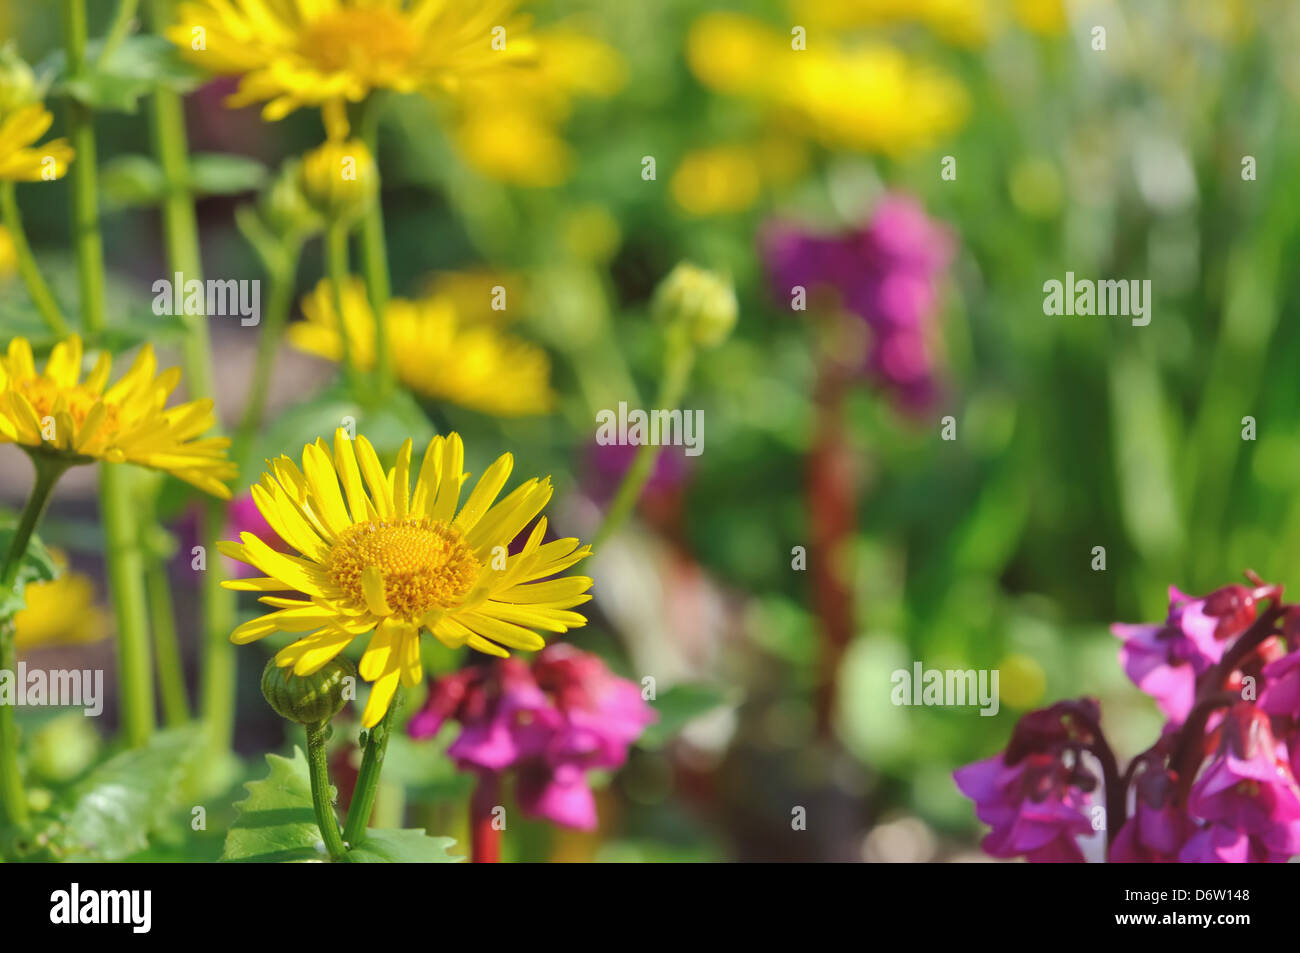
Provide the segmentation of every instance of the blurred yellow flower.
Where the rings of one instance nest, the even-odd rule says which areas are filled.
[[[75,154],[65,139],[55,139],[38,146],[33,146],[49,129],[53,121],[53,115],[40,103],[34,103],[14,110],[0,118],[0,181],[37,181],[57,179],[63,176]]]
[[[729,13],[709,13],[693,22],[687,40],[687,60],[694,74],[705,85],[718,92],[747,98],[778,114],[808,138],[828,148],[897,155],[928,146],[963,123],[968,110],[968,98],[963,88],[953,79],[887,45],[876,43],[850,45],[835,37],[824,38],[804,49],[795,49],[791,36],[748,17]]]
[[[234,107],[264,102],[263,117],[275,121],[304,106],[330,106],[335,122],[332,137],[346,128],[339,104],[364,100],[373,90],[388,89],[400,92],[455,93],[466,83],[511,70],[535,57],[528,19],[515,13],[520,0],[481,0],[472,4],[427,0],[194,0],[180,4],[176,23],[165,33],[188,60],[215,74],[241,76],[241,83],[228,102]]]
[[[591,577],[559,575],[591,553],[574,537],[543,543],[548,520],[539,518],[516,553],[506,551],[541,512],[553,494],[550,478],[528,480],[498,501],[513,466],[512,454],[505,453],[486,469],[467,496],[463,442],[457,433],[432,438],[419,465],[412,464],[412,440],[405,440],[393,469],[385,471],[368,439],[358,434],[354,441],[340,427],[331,449],[323,439],[303,447],[302,470],[287,456],[280,456],[251,490],[255,503],[274,533],[302,555],[285,555],[251,532],[241,533],[241,542],[219,542],[221,553],[258,568],[263,577],[222,582],[227,589],[265,593],[288,592],[305,598],[261,597],[274,611],[236,627],[230,640],[243,645],[277,632],[308,633],[277,653],[276,663],[302,677],[318,671],[355,639],[370,637],[358,671],[374,684],[361,719],[367,729],[380,722],[400,682],[411,688],[423,679],[420,644],[425,629],[446,646],[506,657],[510,648],[536,652],[547,644],[535,629],[558,634],[586,624],[585,616],[570,610],[590,600]]]
[[[236,466],[226,458],[227,438],[195,439],[215,424],[212,400],[206,399],[164,408],[168,397],[182,379],[179,367],[156,374],[156,360],[151,345],[145,344],[127,374],[106,390],[111,367],[111,355],[102,351],[89,376],[82,380],[83,346],[76,334],[55,345],[42,375],[36,373],[30,341],[19,336],[10,341],[6,358],[0,358],[0,443],[11,442],[65,458],[69,463],[78,464],[100,460],[132,463],[164,471],[218,497],[229,498],[230,492],[225,483],[236,475]]]
[[[1015,0],[1013,12],[1018,23],[1028,31],[1044,35],[1056,35],[1064,32],[1067,26],[1067,19],[1064,0]]]
[[[794,22],[802,24],[814,24],[831,28],[882,27],[905,23],[920,23],[933,30],[938,36],[955,45],[969,47],[980,46],[989,39],[993,17],[988,0],[794,0],[791,5]],[[1017,0],[1018,4],[1052,6],[1060,0]]]
[[[401,383],[418,393],[498,416],[518,416],[545,413],[553,407],[549,359],[543,349],[506,333],[492,322],[467,319],[448,297],[430,296],[417,300],[391,299],[384,316],[394,366]],[[290,343],[301,350],[338,362],[343,353],[332,283],[324,279],[301,302],[306,321],[293,324],[288,331]],[[360,279],[349,279],[341,293],[350,354],[357,366],[366,370],[375,363],[375,328],[373,314]]]
[[[67,555],[51,547],[50,554],[63,572],[52,581],[30,583],[24,590],[26,606],[15,615],[16,643],[20,650],[56,645],[82,644],[99,640],[109,635],[108,614],[95,602],[93,581],[83,574],[67,570]]]
[[[10,232],[4,226],[0,224],[0,280],[9,277],[17,272],[18,264],[17,250]]]
[[[576,98],[608,98],[624,86],[626,69],[621,57],[613,48],[571,26],[561,25],[538,31],[533,35],[536,51],[535,68],[507,72],[501,71],[465,82],[453,100],[453,140],[466,162],[483,174],[498,181],[530,187],[546,187],[560,184],[571,174],[574,158],[559,129],[568,118]]]
[[[674,172],[670,182],[670,191],[677,204],[692,215],[715,215],[742,211],[752,206],[759,196],[761,182],[758,164],[751,148],[739,145],[725,145],[694,150],[682,158]]]

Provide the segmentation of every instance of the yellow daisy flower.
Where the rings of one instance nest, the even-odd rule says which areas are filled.
[[[73,158],[74,152],[64,138],[52,140],[38,147],[33,146],[49,129],[53,121],[53,115],[38,102],[17,109],[0,118],[0,181],[40,181],[60,178],[66,173],[68,164]]]
[[[384,316],[394,369],[404,385],[421,394],[501,417],[547,413],[555,400],[549,383],[550,365],[545,350],[504,332],[493,322],[465,318],[448,296],[435,295],[415,300],[391,299]],[[301,307],[307,320],[289,327],[289,343],[301,350],[338,362],[343,353],[332,282],[323,279],[304,299]],[[375,364],[375,323],[362,281],[352,278],[343,287],[341,297],[351,357],[357,367],[368,369]]]
[[[111,368],[111,356],[103,351],[88,376],[81,381],[83,346],[79,336],[74,335],[54,346],[43,373],[37,374],[29,340],[18,336],[10,341],[6,357],[0,357],[0,443],[8,442],[63,457],[75,465],[101,459],[110,462],[128,462],[167,472],[217,497],[229,498],[230,492],[225,483],[236,475],[236,466],[225,457],[227,438],[194,439],[215,424],[212,400],[206,399],[164,408],[167,398],[181,380],[179,367],[156,374],[156,361],[152,347],[146,344],[127,373],[114,386],[106,388]]]
[[[0,280],[6,279],[18,272],[18,259],[17,250],[12,235],[6,227],[0,225]]]
[[[180,4],[177,21],[165,34],[190,61],[218,75],[241,75],[240,85],[228,102],[233,107],[262,102],[264,119],[277,121],[302,106],[331,106],[339,122],[342,102],[359,102],[374,90],[389,89],[401,92],[455,92],[461,84],[530,60],[535,52],[528,32],[529,20],[514,13],[520,0],[483,0],[473,3],[449,3],[444,0],[196,0]]]
[[[59,646],[89,643],[105,638],[109,631],[107,615],[95,602],[93,582],[87,575],[67,570],[67,555],[51,547],[50,555],[63,572],[52,581],[29,583],[24,590],[25,607],[14,616],[17,646],[21,651],[48,646]]]
[[[259,600],[277,610],[236,627],[230,639],[243,645],[277,632],[310,633],[277,653],[277,664],[303,676],[316,672],[356,638],[371,634],[358,671],[374,685],[361,719],[367,729],[381,721],[400,682],[412,687],[421,681],[420,635],[426,629],[445,645],[505,657],[506,647],[533,651],[546,644],[534,629],[558,633],[586,624],[583,615],[569,610],[589,600],[590,577],[553,578],[591,553],[574,537],[544,543],[546,517],[538,519],[521,550],[509,556],[508,548],[553,495],[549,478],[529,480],[496,502],[514,464],[509,452],[489,466],[462,504],[464,452],[460,435],[437,436],[428,444],[411,493],[411,439],[401,446],[394,469],[385,472],[370,442],[359,434],[353,442],[340,427],[332,451],[323,439],[304,447],[301,470],[288,456],[280,456],[252,489],[254,501],[272,529],[302,556],[281,553],[251,532],[217,545],[223,554],[256,567],[265,577],[224,581],[228,589],[259,592],[296,591],[301,597],[262,596]]]

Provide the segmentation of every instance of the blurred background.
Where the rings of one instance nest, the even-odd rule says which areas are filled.
[[[418,398],[364,429],[382,452],[448,427],[464,434],[472,473],[508,447],[520,474],[553,474],[558,532],[590,539],[630,458],[595,448],[595,414],[620,403],[650,407],[660,376],[660,333],[648,316],[654,286],[682,259],[731,275],[741,306],[732,337],[700,357],[683,406],[704,412],[704,453],[666,449],[634,519],[594,556],[591,624],[566,636],[630,679],[655,678],[660,718],[618,773],[598,779],[599,832],[579,833],[530,822],[505,838],[506,860],[977,860],[981,830],[950,772],[1002,748],[1018,715],[1063,697],[1097,695],[1121,760],[1150,744],[1162,720],[1120,671],[1109,623],[1163,618],[1168,584],[1203,593],[1255,570],[1269,581],[1300,586],[1299,283],[1289,255],[1300,235],[1300,6],[1281,0],[1200,3],[1087,0],[659,0],[628,5],[558,0],[527,5],[557,38],[548,90],[469,110],[408,96],[387,99],[381,124],[382,196],[395,294],[415,297],[433,286],[479,312],[497,285],[509,293],[508,331],[546,351],[555,398],[551,413],[510,417]],[[855,328],[883,341],[879,323],[857,321],[843,288],[794,311],[771,250],[773,233],[858,236],[891,196],[923,209],[948,251],[933,271],[934,301],[914,317],[932,393],[904,400],[884,373],[844,366],[840,337]],[[187,97],[191,150],[245,157],[212,168],[227,175],[198,206],[208,276],[259,278],[262,266],[235,221],[284,162],[321,142],[320,118],[306,109],[276,123],[222,103],[235,84],[217,79]],[[32,665],[113,667],[91,468],[64,479],[42,534],[79,573],[19,624],[20,649]],[[166,274],[156,209],[139,205],[132,157],[148,150],[145,117],[117,113],[98,122],[113,312],[166,352],[169,330],[148,309],[152,282]],[[291,454],[348,411],[327,397],[336,366],[291,346],[292,330],[271,376],[269,419],[242,474],[274,452]],[[425,745],[396,739],[384,782],[409,819],[463,839],[469,781]],[[1092,279],[1151,279],[1151,321],[1044,315],[1043,284],[1068,272]],[[926,669],[997,669],[1001,710],[895,706],[890,673],[921,662]],[[27,711],[32,770],[54,782],[77,774],[103,742],[86,719]],[[292,744],[258,693],[258,674],[276,643],[241,650],[236,746],[251,778],[262,774],[260,753]],[[245,401],[260,329],[213,317],[222,418],[233,429]],[[66,183],[20,192],[32,244],[53,275],[68,275]],[[0,29],[34,63],[59,45],[57,21],[42,5],[0,3]],[[178,556],[170,580],[186,669],[194,681],[194,575]],[[25,459],[0,448],[2,503],[19,507],[30,481]],[[188,553],[192,514],[177,503],[158,550]],[[9,274],[0,286],[0,328],[19,334],[21,283]],[[306,245],[296,299],[322,277],[320,242]],[[108,3],[91,5],[93,36],[112,14]],[[429,648],[442,671],[458,665],[451,651]]]

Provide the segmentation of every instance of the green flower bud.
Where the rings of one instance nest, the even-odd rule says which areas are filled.
[[[305,238],[320,231],[324,224],[321,214],[309,202],[303,191],[302,182],[302,162],[298,158],[286,161],[277,176],[263,192],[259,201],[259,209],[264,222],[277,235],[298,235]]]
[[[301,188],[308,202],[329,221],[348,221],[359,215],[374,201],[378,190],[378,173],[369,149],[361,140],[330,140],[303,156],[300,172]]]
[[[738,304],[731,281],[718,274],[686,262],[678,264],[666,278],[661,281],[655,293],[653,311],[657,319],[670,324],[677,323],[684,327],[692,342],[697,346],[712,347],[721,343],[729,336],[738,318]]]
[[[264,669],[261,685],[262,693],[272,708],[284,718],[305,725],[314,726],[326,723],[343,708],[346,702],[345,687],[349,684],[355,685],[357,670],[354,663],[340,654],[312,675],[303,676],[294,675],[291,667],[280,667],[273,658]]]

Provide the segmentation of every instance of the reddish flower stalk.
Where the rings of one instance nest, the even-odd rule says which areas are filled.
[[[470,801],[471,863],[499,863],[500,859],[501,830],[497,827],[495,809],[500,805],[501,776],[498,772],[482,771],[477,774],[477,780]]]

